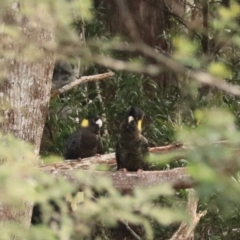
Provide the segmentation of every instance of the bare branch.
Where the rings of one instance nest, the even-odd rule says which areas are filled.
[[[234,85],[226,83],[223,79],[216,77],[206,72],[201,71],[196,69],[190,69],[174,59],[162,53],[156,51],[152,48],[142,43],[137,43],[133,44],[120,44],[113,46],[112,45],[113,49],[125,51],[136,52],[141,52],[146,56],[150,57],[154,59],[161,64],[161,68],[156,71],[156,64],[154,65],[152,70],[148,69],[148,74],[155,75],[159,73],[159,70],[164,67],[168,69],[194,79],[203,84],[209,85],[215,87],[228,93],[236,96],[240,96],[240,88],[238,85]],[[119,60],[117,60],[99,55],[94,56],[94,60],[98,63],[106,67],[110,67],[114,69],[119,70]],[[121,63],[121,70],[130,70],[130,65],[125,69],[125,64]],[[131,67],[131,71],[138,72],[146,72],[138,68],[138,69]]]
[[[159,62],[165,65],[169,69],[190,77],[200,82],[200,83],[210,85],[229,93],[233,95],[240,96],[240,87],[236,85],[232,85],[227,83],[222,79],[215,77],[210,74],[209,73],[197,70],[191,70],[186,67],[172,58],[168,57],[161,53],[156,54],[156,52],[150,47],[144,44],[138,44],[137,49],[147,55],[155,59]]]
[[[51,97],[58,95],[70,90],[71,89],[76,86],[87,82],[90,81],[96,81],[100,80],[114,76],[114,73],[112,72],[106,72],[108,73],[99,74],[88,76],[84,76],[69,83],[70,84],[65,85],[59,89],[57,89],[51,92]]]
[[[161,7],[154,3],[147,0],[144,0],[145,2],[154,7],[157,8],[162,11],[170,15],[171,16],[177,21],[181,24],[189,31],[192,33],[201,40],[202,36],[196,32],[193,28],[194,27],[191,27],[189,23],[183,19],[183,17],[179,16],[181,15],[174,13],[177,11],[173,12],[167,5],[168,1],[164,1],[166,7]],[[185,2],[185,4],[189,5],[193,8],[190,4]]]
[[[172,143],[172,144],[164,146],[150,148],[149,151],[152,153],[158,153],[170,151],[178,149],[184,149],[186,148],[183,144],[179,143]]]
[[[201,217],[202,217],[207,213],[206,209],[204,212],[198,213],[197,212],[198,198],[196,197],[195,190],[193,189],[189,189],[188,192],[188,200],[186,210],[191,218],[191,222],[189,223],[183,222],[178,229],[171,238],[170,240],[180,240],[178,239],[185,240],[190,240],[194,239],[194,230],[196,227]]]
[[[113,59],[109,57],[107,57],[100,55],[94,55],[93,57],[95,62],[100,65],[103,66],[111,68],[115,70],[121,71],[125,70],[126,71],[132,71],[138,73],[143,73],[151,75],[157,75],[162,69],[156,64],[152,64],[148,65],[135,62],[124,61],[120,60]]]
[[[121,221],[120,221],[126,228],[131,234],[134,238],[138,240],[142,240],[142,238],[131,228],[127,222]]]

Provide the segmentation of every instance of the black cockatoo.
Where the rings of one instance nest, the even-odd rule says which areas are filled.
[[[141,134],[143,117],[145,116],[142,110],[136,107],[130,107],[127,111],[123,122],[120,127],[120,138],[116,146],[116,154],[117,166],[118,170],[129,171],[135,171],[140,172],[148,169],[148,165],[145,161],[146,156],[149,154],[148,143],[147,139]]]
[[[103,152],[103,147],[101,138],[100,133],[100,129],[102,126],[102,120],[97,116],[89,116],[86,118],[82,120],[80,128],[70,135],[66,142],[64,156],[65,159],[71,159],[84,158],[93,156],[97,154],[102,154]]]

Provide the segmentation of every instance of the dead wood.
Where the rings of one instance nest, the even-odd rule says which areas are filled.
[[[152,153],[160,153],[169,151],[174,150],[180,149],[184,149],[186,148],[183,144],[179,143],[172,143],[172,144],[164,146],[150,148],[149,151]]]
[[[131,172],[125,173],[121,171],[112,172],[108,172],[96,171],[87,170],[88,173],[93,175],[97,182],[98,177],[105,177],[110,178],[112,182],[114,187],[119,190],[132,189],[136,186],[147,187],[155,185],[164,184],[168,183],[173,186],[173,188],[177,189],[192,188],[195,184],[192,178],[187,174],[187,169],[183,167],[184,168],[175,168],[171,170],[157,171],[144,171],[139,175],[135,172]],[[69,181],[78,184],[82,184],[78,180],[74,173],[81,171],[87,171],[85,170],[63,169],[46,169],[45,167],[44,171],[58,177],[63,177]]]
[[[135,186],[150,186],[164,183],[168,183],[172,185],[175,189],[188,188],[192,188],[195,184],[191,177],[187,173],[185,168],[178,168],[170,170],[162,171],[144,171],[141,175],[137,175],[136,172],[130,172],[126,174],[122,172],[116,172],[116,164],[115,153],[108,154],[102,155],[76,160],[64,160],[63,162],[55,163],[48,164],[40,166],[40,169],[45,172],[53,174],[57,176],[61,176],[65,177],[68,181],[78,182],[77,178],[73,175],[80,170],[88,170],[89,174],[93,174],[95,177],[100,176],[105,176],[111,179],[115,187],[122,190],[127,189],[131,189]],[[149,149],[151,154],[158,154],[177,151],[176,156],[182,156],[186,147],[181,144],[173,144],[165,146],[151,148]],[[93,170],[89,170],[91,166],[97,165],[101,165],[105,164],[112,170],[109,172],[102,172]],[[228,173],[228,168],[220,169],[218,166],[218,170],[222,172]],[[237,170],[237,167],[233,168]],[[237,165],[231,164],[235,166]]]
[[[96,156],[91,157],[77,160],[64,160],[63,162],[47,164],[40,166],[43,170],[52,171],[56,169],[60,169],[64,170],[71,169],[88,169],[90,165],[94,165],[105,164],[112,168],[116,167],[116,162],[115,153],[110,153],[108,154],[107,154]],[[164,153],[170,151],[183,149],[185,147],[181,144],[177,144],[176,143],[168,145],[159,147],[154,147],[149,149],[150,153],[154,153],[155,154],[160,153]]]
[[[74,87],[81,84],[91,81],[96,81],[100,80],[114,76],[114,73],[112,72],[106,72],[108,73],[99,74],[88,76],[82,76],[81,78],[77,79],[62,87],[51,92],[51,97],[61,94],[68,91]]]
[[[120,221],[126,228],[130,234],[134,237],[134,239],[138,240],[142,240],[142,238],[131,228],[127,222],[121,221]]]
[[[193,189],[189,189],[188,192],[188,200],[186,210],[190,218],[192,220],[187,223],[188,222],[182,222],[178,229],[171,238],[170,240],[193,240],[194,238],[194,230],[196,227],[201,217],[202,217],[207,213],[206,209],[204,212],[198,213],[197,212],[198,199],[195,193],[195,190]]]
[[[164,183],[168,183],[172,185],[176,189],[192,187],[194,183],[187,173],[185,168],[177,168],[172,170],[160,171],[145,171],[139,175],[135,172],[129,172],[126,174],[123,172],[115,172],[117,171],[110,172],[90,171],[89,169],[89,174],[93,173],[94,177],[102,176],[105,176],[111,179],[115,188],[121,190],[134,188],[136,186],[150,186]],[[78,182],[77,178],[74,176],[74,172],[81,170],[87,170],[90,166],[95,165],[106,164],[112,168],[116,167],[115,153],[111,153],[109,154],[102,155],[76,160],[66,160],[62,162],[58,163],[53,163],[40,166],[40,169],[45,172],[53,174],[56,176],[62,176],[68,180],[74,182]],[[181,149],[183,146],[180,144],[172,144],[166,146],[150,148],[150,152],[155,153],[161,153],[176,149]]]

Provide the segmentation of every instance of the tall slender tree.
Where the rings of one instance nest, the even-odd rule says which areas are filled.
[[[51,85],[51,81],[54,65],[54,54],[51,48],[54,42],[54,32],[53,22],[51,18],[44,9],[39,8],[34,13],[27,16],[23,12],[20,4],[15,3],[10,6],[6,6],[5,12],[3,18],[4,23],[0,37],[1,52],[3,56],[0,67],[1,68],[0,97],[1,111],[2,115],[1,130],[4,134],[12,133],[16,138],[27,141],[33,145],[35,154],[38,155],[46,116],[49,104]],[[32,207],[31,204],[24,203],[21,209],[16,209],[1,202],[0,207],[0,220],[5,221],[12,220],[30,225]],[[14,34],[10,35],[7,29],[14,29]]]

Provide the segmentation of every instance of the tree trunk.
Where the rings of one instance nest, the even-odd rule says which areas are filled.
[[[157,47],[163,51],[168,52],[170,48],[168,37],[170,22],[170,15],[177,15],[180,19],[185,13],[185,1],[175,0],[147,0],[149,1],[141,0],[115,0],[111,1],[101,0],[94,0],[95,8],[100,9],[98,10],[104,9],[104,13],[101,17],[108,31],[112,34],[119,34],[133,41],[141,41],[154,48]],[[154,81],[163,89],[168,86],[176,83],[176,79],[170,72],[163,72],[154,78]],[[155,63],[154,59],[149,59],[149,63]],[[147,84],[144,88],[148,88]]]
[[[2,79],[0,83],[0,101],[3,120],[1,124],[1,130],[4,134],[11,133],[17,138],[21,139],[33,144],[35,154],[39,153],[40,144],[44,125],[49,103],[51,86],[51,82],[54,64],[54,54],[49,47],[53,44],[53,25],[50,17],[45,12],[37,10],[30,17],[22,16],[20,6],[16,4],[12,4],[12,6],[5,12],[4,23],[6,27],[10,26],[19,31],[19,35],[16,39],[4,33],[0,35],[0,44],[4,54],[4,58],[1,62],[0,68],[3,75],[1,75]],[[0,222],[12,220],[21,223],[26,226],[30,225],[32,206],[30,203],[24,203],[20,209],[15,209],[11,206],[1,203],[0,206]]]

